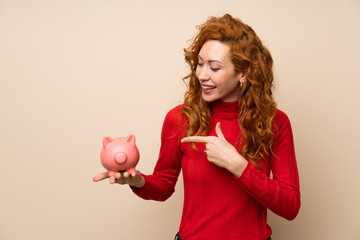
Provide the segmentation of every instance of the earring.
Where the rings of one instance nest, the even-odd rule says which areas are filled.
[[[240,82],[240,88],[242,88],[244,83],[242,82]]]

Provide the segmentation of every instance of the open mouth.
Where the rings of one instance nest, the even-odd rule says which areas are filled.
[[[214,86],[206,86],[202,85],[202,88],[205,90],[211,90],[217,88]]]

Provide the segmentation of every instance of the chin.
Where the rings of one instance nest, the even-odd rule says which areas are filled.
[[[216,98],[205,96],[206,97],[202,96],[202,98],[205,102],[209,103],[214,102],[218,100],[220,99]]]

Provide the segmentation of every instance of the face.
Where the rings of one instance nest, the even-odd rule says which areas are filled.
[[[196,68],[196,75],[202,87],[202,98],[207,102],[212,102],[217,100],[221,100],[227,102],[237,101],[239,99],[240,91],[240,83],[245,80],[242,73],[236,74],[234,70],[234,66],[231,61],[230,56],[230,47],[227,45],[217,40],[209,40],[200,48],[198,64]]]

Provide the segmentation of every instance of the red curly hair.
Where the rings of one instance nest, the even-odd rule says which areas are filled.
[[[256,160],[265,158],[264,154],[269,155],[274,138],[272,126],[272,122],[276,112],[276,103],[273,98],[272,92],[273,84],[273,61],[270,52],[263,44],[251,27],[243,23],[240,19],[234,18],[231,15],[227,14],[220,18],[214,17],[209,18],[205,23],[197,27],[199,31],[188,48],[184,49],[186,62],[190,65],[190,73],[182,79],[188,80],[182,112],[187,117],[188,123],[185,134],[187,136],[191,136],[196,135],[203,136],[207,134],[211,125],[210,109],[212,104],[204,101],[201,95],[201,87],[195,73],[198,62],[198,55],[201,48],[206,41],[211,40],[218,40],[230,46],[231,58],[236,73],[243,73],[247,79],[242,87],[238,103],[240,110],[238,120],[245,142],[239,151],[241,155],[258,166]]]

